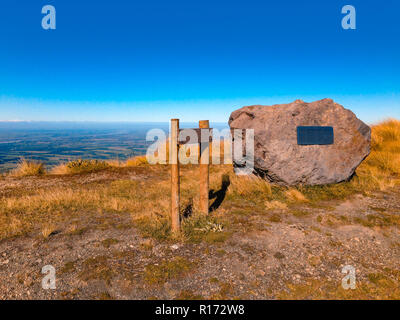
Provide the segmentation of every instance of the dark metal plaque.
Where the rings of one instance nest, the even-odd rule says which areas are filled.
[[[333,127],[329,126],[297,126],[297,145],[329,145],[334,143],[334,134]]]

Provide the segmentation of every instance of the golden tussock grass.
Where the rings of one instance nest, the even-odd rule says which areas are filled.
[[[125,166],[125,162],[121,160],[117,159],[108,159],[110,160],[106,160],[106,163],[111,167],[117,168]]]
[[[41,233],[44,239],[46,239],[52,234],[56,231],[56,227],[54,225],[50,224],[46,224],[42,227],[41,232]]]
[[[371,142],[371,153],[362,165],[361,168],[375,168],[382,172],[382,173],[400,175],[400,121],[394,119],[390,119],[372,127]]]
[[[283,210],[287,209],[288,205],[283,202],[277,200],[274,200],[270,201],[266,201],[265,200],[264,205],[267,210],[271,210],[278,209]]]
[[[92,172],[103,170],[109,168],[110,164],[107,162],[102,160],[88,159],[78,159],[56,166],[52,171],[53,174],[72,174]]]
[[[228,194],[232,194],[243,197],[250,196],[255,196],[259,195],[268,196],[272,195],[272,189],[270,183],[261,178],[254,176],[239,176],[232,174],[230,176],[230,185],[228,190]]]
[[[126,161],[125,166],[130,167],[134,167],[147,165],[149,164],[147,160],[146,156],[138,156],[130,158]]]
[[[391,149],[395,152],[399,152],[400,134],[400,121],[395,119],[388,119],[372,127],[371,140],[371,144],[372,150],[376,150]]]
[[[67,164],[59,164],[51,169],[50,172],[51,174],[60,175],[68,174],[70,173],[66,165]]]
[[[11,172],[12,175],[21,177],[24,176],[35,176],[42,175],[46,173],[43,163],[34,161],[30,161],[25,159],[22,159],[18,164],[17,168]]]
[[[285,191],[285,196],[289,202],[307,202],[308,200],[299,190],[292,188],[288,189],[290,190]]]
[[[10,196],[5,198],[0,198],[0,238],[9,237],[22,234],[36,229],[41,225],[45,225],[50,220],[54,223],[61,222],[65,222],[69,224],[74,218],[78,220],[82,218],[80,222],[85,223],[85,219],[89,219],[93,216],[103,220],[111,219],[111,216],[103,215],[102,212],[132,214],[132,217],[148,216],[158,208],[166,212],[166,208],[160,205],[162,203],[161,199],[157,199],[153,188],[148,188],[142,190],[138,184],[118,183],[111,183],[113,184],[82,186],[73,188],[69,187],[55,186],[50,189],[41,189],[37,190],[33,193],[28,193],[21,195]],[[169,194],[161,187],[156,191],[163,190],[165,194]],[[143,202],[147,204],[150,208],[143,206]]]

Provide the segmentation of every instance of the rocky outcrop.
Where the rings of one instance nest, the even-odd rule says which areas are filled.
[[[303,184],[308,185],[315,185],[337,183],[348,179],[354,174],[355,170],[370,152],[370,138],[371,132],[370,127],[357,118],[353,112],[336,103],[331,98],[309,103],[297,99],[293,103],[268,106],[257,105],[244,107],[233,112],[230,117],[229,122],[231,129],[254,129],[254,173],[272,182],[287,185]],[[321,145],[299,145],[297,139],[297,126],[333,126],[334,139],[333,144]],[[233,165],[239,165],[235,161]]]

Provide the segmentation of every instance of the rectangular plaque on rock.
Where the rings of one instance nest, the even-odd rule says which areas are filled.
[[[334,134],[333,127],[329,126],[297,126],[297,145],[330,145],[334,143]]]

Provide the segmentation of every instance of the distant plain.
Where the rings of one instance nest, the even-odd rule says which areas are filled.
[[[0,122],[0,172],[8,171],[16,167],[21,158],[43,162],[49,167],[76,159],[113,159],[123,161],[131,157],[145,154],[148,146],[154,142],[146,140],[146,133],[152,129],[162,129],[167,135],[169,126],[168,122],[158,123],[132,122],[110,123],[87,122]],[[221,123],[216,123],[211,126],[221,129],[228,128],[227,124]],[[195,123],[182,123],[181,127],[190,128],[199,126]]]

